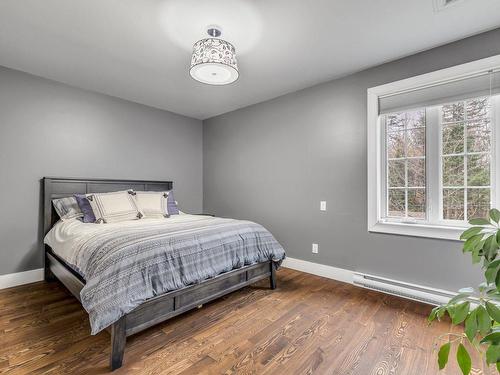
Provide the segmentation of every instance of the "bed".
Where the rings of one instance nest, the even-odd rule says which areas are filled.
[[[204,215],[179,215],[166,219],[144,219],[118,224],[85,224],[75,219],[60,222],[52,204],[52,199],[81,194],[106,192],[132,189],[136,191],[167,191],[172,189],[173,182],[157,181],[56,178],[43,178],[45,253],[45,280],[58,279],[82,304],[89,314],[93,335],[106,328],[111,332],[110,366],[113,371],[122,365],[127,337],[203,304],[268,277],[271,289],[276,289],[276,270],[285,256],[284,251],[268,231],[254,222],[220,218]]]

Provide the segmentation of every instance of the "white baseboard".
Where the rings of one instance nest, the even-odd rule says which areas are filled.
[[[287,257],[283,262],[282,267],[288,268],[332,279],[343,282],[352,284],[353,282],[354,271],[344,269],[326,265],[315,263],[294,258]]]
[[[41,269],[36,269],[22,272],[0,275],[0,289],[3,289],[25,284],[41,281],[44,279],[44,268],[39,268]]]

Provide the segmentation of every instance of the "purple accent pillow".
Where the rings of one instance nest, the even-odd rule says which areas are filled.
[[[75,194],[74,196],[77,201],[78,205],[84,216],[83,217],[83,222],[86,223],[93,223],[97,220],[94,214],[89,201],[86,195],[80,194]]]
[[[173,190],[171,190],[168,192],[167,203],[167,211],[168,215],[178,215],[179,213],[179,211],[176,202],[174,198]]]

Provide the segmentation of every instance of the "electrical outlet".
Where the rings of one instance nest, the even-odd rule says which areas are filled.
[[[320,210],[322,211],[326,211],[326,201],[320,201]]]
[[[319,251],[319,245],[315,243],[313,243],[312,246],[312,253],[317,254]]]

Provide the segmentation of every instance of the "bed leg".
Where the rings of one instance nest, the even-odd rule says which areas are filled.
[[[56,279],[56,278],[48,266],[46,266],[44,270],[44,280],[48,282],[55,281]]]
[[[45,257],[44,274],[44,280],[48,282],[57,280],[55,276],[50,269],[49,262],[49,260],[46,255]]]
[[[275,288],[276,290],[276,268],[275,263],[271,261],[270,264],[271,271],[270,282],[270,289],[274,290]]]
[[[126,341],[126,334],[125,317],[122,317],[116,322],[111,326],[111,347],[110,366],[112,371],[121,367],[123,359]]]

